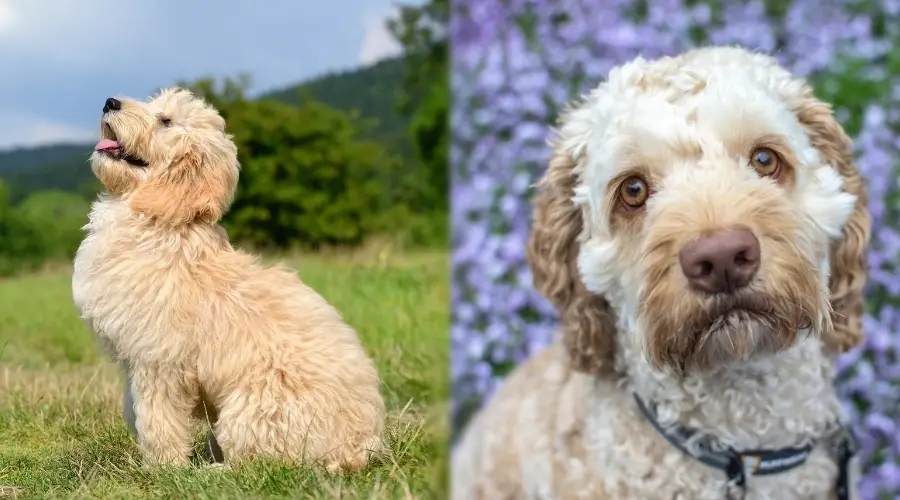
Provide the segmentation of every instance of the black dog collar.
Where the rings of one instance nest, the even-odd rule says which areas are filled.
[[[690,451],[686,444],[698,431],[677,424],[664,429],[657,419],[655,413],[638,395],[633,394],[637,405],[649,423],[672,445],[687,455],[707,465],[726,472],[729,486],[745,489],[747,471],[754,476],[775,474],[787,471],[804,464],[813,448],[812,444],[803,447],[772,450],[760,450],[738,451],[731,449],[724,451],[716,451],[708,441],[698,443],[695,451]],[[847,500],[849,496],[849,474],[848,467],[850,460],[858,448],[855,437],[847,426],[839,425],[839,442],[836,447],[835,453],[839,468],[836,490],[838,500]]]

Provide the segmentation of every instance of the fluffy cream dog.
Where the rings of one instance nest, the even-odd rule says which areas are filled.
[[[853,497],[856,462],[833,383],[835,355],[860,343],[865,254],[870,229],[865,190],[852,158],[849,141],[827,105],[816,99],[808,85],[778,66],[772,58],[735,48],[707,48],[653,61],[638,58],[611,71],[608,79],[563,116],[553,156],[536,199],[529,255],[536,287],[559,309],[563,340],[519,367],[464,433],[453,460],[453,499],[817,499]]]
[[[231,203],[239,172],[236,149],[218,112],[185,90],[169,89],[146,101],[107,99],[101,122],[101,138],[91,159],[92,171],[107,189],[92,206],[86,235],[74,262],[73,297],[82,317],[129,375],[139,445],[147,464],[187,465],[197,418],[210,420],[227,462],[255,456],[322,462],[332,471],[364,466],[372,454],[381,450],[384,408],[377,371],[353,331],[334,308],[286,267],[263,267],[257,258],[233,248],[218,222]]]

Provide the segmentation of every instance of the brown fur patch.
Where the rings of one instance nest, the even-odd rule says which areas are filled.
[[[228,165],[219,165],[223,161],[229,161],[228,155],[217,154],[208,156],[201,154],[199,148],[191,148],[179,157],[174,163],[164,170],[155,173],[136,189],[131,200],[131,207],[135,212],[147,214],[169,225],[176,226],[194,222],[214,223],[221,219],[230,204],[237,183],[236,170]],[[235,163],[237,158],[231,157]]]
[[[589,292],[584,286],[578,274],[577,258],[580,245],[579,238],[584,225],[581,210],[571,202],[577,180],[574,170],[576,162],[559,150],[551,160],[547,171],[538,186],[542,190],[534,199],[534,212],[532,230],[527,249],[527,257],[532,269],[534,285],[560,312],[564,344],[572,357],[573,365],[577,370],[594,373],[608,373],[613,370],[616,324],[615,314],[604,297]]]
[[[863,290],[866,282],[867,268],[866,250],[871,235],[871,218],[867,208],[868,196],[863,179],[855,165],[851,148],[852,142],[835,119],[829,105],[815,98],[809,88],[805,93],[789,103],[824,161],[832,166],[843,178],[845,191],[857,197],[855,208],[843,230],[842,237],[831,245],[830,269],[831,273],[829,286],[831,297],[833,329],[822,336],[826,349],[835,353],[843,353],[861,344],[863,339],[862,318],[864,311]]]

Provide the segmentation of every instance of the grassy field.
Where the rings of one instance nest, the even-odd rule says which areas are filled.
[[[198,466],[189,469],[147,470],[141,467],[139,451],[120,417],[122,381],[117,371],[96,348],[92,334],[81,324],[71,298],[69,269],[50,271],[0,282],[0,498],[78,498],[440,498],[446,496],[449,328],[449,260],[446,253],[387,254],[380,252],[295,256],[284,259],[298,270],[302,278],[341,310],[347,322],[355,327],[379,367],[389,411],[386,427],[390,453],[364,472],[332,477],[319,470],[288,467],[277,463],[257,461],[227,470]]]

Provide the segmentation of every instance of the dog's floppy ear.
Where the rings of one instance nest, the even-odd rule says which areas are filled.
[[[172,226],[184,225],[193,222],[213,223],[220,220],[231,204],[236,186],[238,173],[236,151],[229,141],[229,147],[206,145],[202,149],[198,147],[184,147],[169,167],[154,172],[135,192],[131,201],[131,208],[136,212],[145,214]]]
[[[534,205],[532,228],[527,250],[527,257],[532,270],[534,286],[552,303],[559,312],[564,344],[569,352],[573,367],[580,371],[592,373],[610,373],[613,369],[616,321],[614,313],[604,298],[587,290],[580,279],[578,269],[579,237],[583,228],[582,210],[573,203],[574,190],[577,180],[575,169],[576,162],[557,146],[557,151],[551,160],[547,171],[537,186],[540,190],[533,200]]]
[[[831,107],[817,99],[808,88],[805,93],[793,103],[793,108],[811,141],[824,162],[832,166],[842,177],[845,191],[856,196],[856,203],[840,239],[832,242],[830,258],[830,280],[829,285],[831,296],[833,331],[823,333],[823,342],[828,350],[838,355],[860,344],[863,340],[862,319],[864,312],[863,290],[867,274],[866,250],[870,239],[871,219],[867,207],[868,197],[863,178],[856,168],[851,150],[852,142],[834,117]]]

